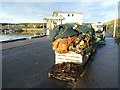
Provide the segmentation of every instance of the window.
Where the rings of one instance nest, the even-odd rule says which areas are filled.
[[[68,18],[70,15],[71,14],[68,14]]]
[[[97,28],[102,28],[102,25],[97,25]]]
[[[74,16],[74,14],[71,15]]]

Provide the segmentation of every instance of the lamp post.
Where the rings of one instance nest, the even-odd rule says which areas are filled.
[[[114,25],[113,37],[115,37],[116,29],[116,20],[115,18]]]
[[[116,4],[116,8],[115,17],[114,26],[113,37],[115,37],[116,31],[116,25],[117,13],[117,9],[118,3],[117,5],[118,1]]]
[[[106,23],[106,32],[108,28],[108,20]]]

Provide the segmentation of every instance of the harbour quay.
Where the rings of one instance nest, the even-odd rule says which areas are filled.
[[[100,88],[117,88],[118,86],[118,45],[115,43],[114,38],[110,37],[109,33],[108,35],[107,33],[106,40],[106,46],[102,47],[103,48],[99,49],[94,57],[93,61],[90,62],[86,67],[83,73],[78,80],[75,85],[71,85],[71,84],[65,81],[61,81],[53,78],[49,78],[47,74],[50,69],[54,64],[55,56],[51,46],[52,42],[50,37],[48,36],[43,37],[39,38],[32,39],[27,41],[19,41],[8,43],[3,43],[2,46],[5,47],[6,45],[6,49],[3,49],[2,52],[2,87],[5,88],[74,88]],[[34,42],[25,45],[17,46],[12,47],[14,44],[17,45],[17,43],[25,43],[28,42]],[[7,44],[9,47],[10,48],[7,48]]]

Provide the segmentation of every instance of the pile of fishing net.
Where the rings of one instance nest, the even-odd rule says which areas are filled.
[[[100,33],[96,32],[95,37],[95,43],[96,41],[97,48],[100,48],[103,47],[105,44],[106,46],[105,37],[103,37],[102,32],[98,32]]]
[[[54,65],[51,70],[48,74],[49,77],[53,77],[60,80],[65,80],[70,81],[68,80],[72,81],[76,81],[79,77],[83,69],[83,67],[81,65],[69,62],[62,62],[64,63],[56,64]]]
[[[81,54],[83,56],[87,53],[89,53],[95,51],[95,47],[96,49],[95,45],[94,32],[93,28],[89,25],[82,25],[71,23],[66,23],[68,24],[64,24],[56,26],[52,31],[52,34],[51,32],[53,42],[52,45],[53,50],[54,50],[58,53],[60,54],[67,53],[70,51],[75,52],[78,54]]]
[[[55,27],[54,28],[51,33],[53,43],[52,41],[52,47],[55,52],[61,54],[66,54],[70,52],[75,52],[75,53],[80,55],[84,57],[84,56],[90,54],[88,53],[92,53],[96,52],[96,45],[94,35],[95,37],[94,29],[90,26],[92,25],[89,25],[85,24],[81,25],[74,23],[65,23],[67,24],[62,24]],[[83,70],[83,64],[79,64],[71,62],[65,62],[62,58],[63,62],[62,63],[58,63],[54,65],[53,66],[48,74],[49,77],[53,77],[58,79],[61,80],[69,80],[76,81],[79,77]]]

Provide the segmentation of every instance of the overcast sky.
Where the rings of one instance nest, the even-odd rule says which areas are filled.
[[[1,6],[0,11],[0,23],[10,22],[13,23],[27,23],[25,22],[31,23],[38,22],[42,22],[42,17],[47,16],[51,16],[53,11],[66,11],[79,12],[83,13],[83,22],[90,22],[105,21],[109,21],[113,19],[115,19],[117,10],[118,10],[117,3],[116,5],[115,0],[112,1],[100,2],[68,2],[1,2],[0,5]]]

